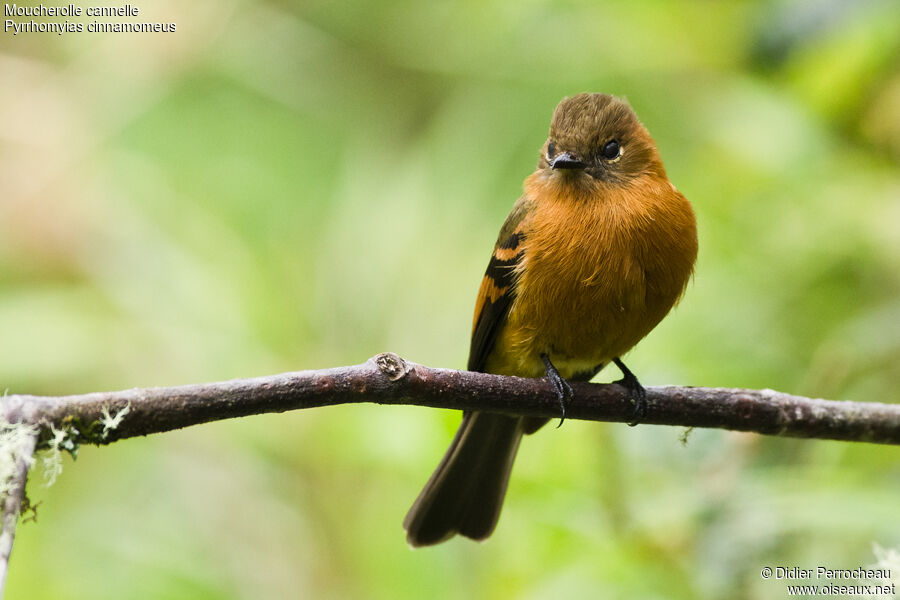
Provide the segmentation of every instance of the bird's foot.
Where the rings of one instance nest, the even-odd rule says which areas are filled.
[[[647,405],[646,390],[640,383],[637,378],[624,364],[619,358],[614,358],[613,361],[623,374],[623,378],[614,382],[626,388],[628,392],[634,407],[631,419],[628,425],[632,427],[640,423],[647,411]]]
[[[574,397],[573,391],[570,385],[560,374],[550,360],[548,354],[544,353],[540,355],[545,367],[546,375],[557,395],[560,406],[561,416],[558,427],[560,427],[565,419],[568,402]]]

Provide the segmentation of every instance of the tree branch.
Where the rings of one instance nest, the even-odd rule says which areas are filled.
[[[557,396],[545,379],[530,379],[426,367],[405,360],[386,352],[360,365],[222,382],[164,388],[137,389],[55,397],[13,395],[0,398],[0,424],[11,434],[2,445],[11,458],[5,462],[0,513],[0,596],[3,588],[18,519],[25,497],[25,484],[35,447],[73,449],[80,443],[107,444],[120,439],[168,431],[208,422],[250,415],[341,404],[367,402],[508,413],[514,415],[554,418],[560,416]],[[768,390],[676,387],[651,387],[647,389],[648,411],[642,422],[648,424],[720,428],[782,436],[894,444],[900,444],[900,404],[840,402],[799,397]],[[575,395],[567,409],[567,418],[601,421],[629,422],[634,411],[626,389],[616,384],[571,383]]]
[[[408,362],[388,352],[359,365],[179,387],[142,389],[56,397],[14,395],[3,398],[0,414],[8,422],[41,425],[41,441],[47,441],[49,426],[66,429],[74,443],[106,444],[120,439],[174,430],[193,425],[235,417],[349,403],[405,404],[450,409],[477,410],[553,418],[559,416],[558,398],[544,379],[530,379],[434,368]],[[720,428],[782,436],[894,444],[900,444],[900,404],[844,402],[804,398],[767,390],[676,387],[651,387],[647,389],[648,411],[642,422],[648,424]],[[575,397],[567,409],[567,418],[601,421],[628,422],[634,409],[625,389],[616,384],[593,384],[572,382]]]
[[[12,426],[5,424],[2,431],[3,445],[2,452],[9,454],[3,457],[6,478],[2,483],[2,492],[0,502],[0,525],[2,529],[0,536],[0,597],[2,597],[19,516],[26,497],[25,492],[28,472],[32,464],[37,438],[37,429],[26,426]]]

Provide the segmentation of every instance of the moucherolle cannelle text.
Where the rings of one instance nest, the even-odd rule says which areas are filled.
[[[24,33],[55,33],[60,36],[66,33],[168,33],[176,31],[177,27],[176,23],[158,23],[136,22],[142,10],[133,4],[125,4],[118,6],[82,6],[75,4],[57,6],[45,5],[41,3],[33,6],[22,6],[15,4],[4,4],[4,33],[11,33],[15,36]],[[84,18],[91,19],[85,23],[76,19]],[[122,23],[116,19],[128,19]],[[50,22],[43,19],[56,19]]]

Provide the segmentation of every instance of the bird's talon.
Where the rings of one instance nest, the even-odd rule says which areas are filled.
[[[627,424],[628,426],[633,427],[640,423],[642,419],[646,416],[647,408],[646,392],[643,387],[642,387],[637,390],[629,390],[631,394],[631,400],[634,407],[631,419]]]
[[[640,423],[647,413],[647,404],[646,390],[640,383],[634,374],[622,363],[620,359],[615,358],[614,362],[622,372],[624,376],[622,379],[615,382],[628,390],[630,400],[634,406],[630,421],[627,424],[632,427]]]
[[[563,390],[562,394],[559,394],[559,390],[557,390],[561,414],[560,421],[556,428],[561,427],[565,419],[567,406],[568,402],[571,401],[574,396],[573,390],[569,384],[564,378],[560,377],[559,381],[561,382]]]
[[[566,415],[567,404],[575,396],[570,385],[559,373],[550,360],[548,354],[541,354],[541,358],[544,363],[547,377],[555,391],[560,405],[561,417],[557,428],[561,427],[565,419]]]

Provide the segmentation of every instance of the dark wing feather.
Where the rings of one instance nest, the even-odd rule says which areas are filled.
[[[471,371],[484,371],[488,357],[494,346],[498,333],[504,322],[515,296],[516,272],[523,255],[521,245],[526,235],[526,230],[530,223],[534,205],[527,196],[522,196],[516,203],[502,226],[477,297],[471,342],[467,369]]]
[[[516,267],[522,256],[518,246],[523,236],[518,232],[512,234],[496,246],[483,278],[476,303],[476,310],[467,369],[471,371],[483,371],[488,357],[493,348],[499,330],[506,317],[515,294],[515,277]]]

